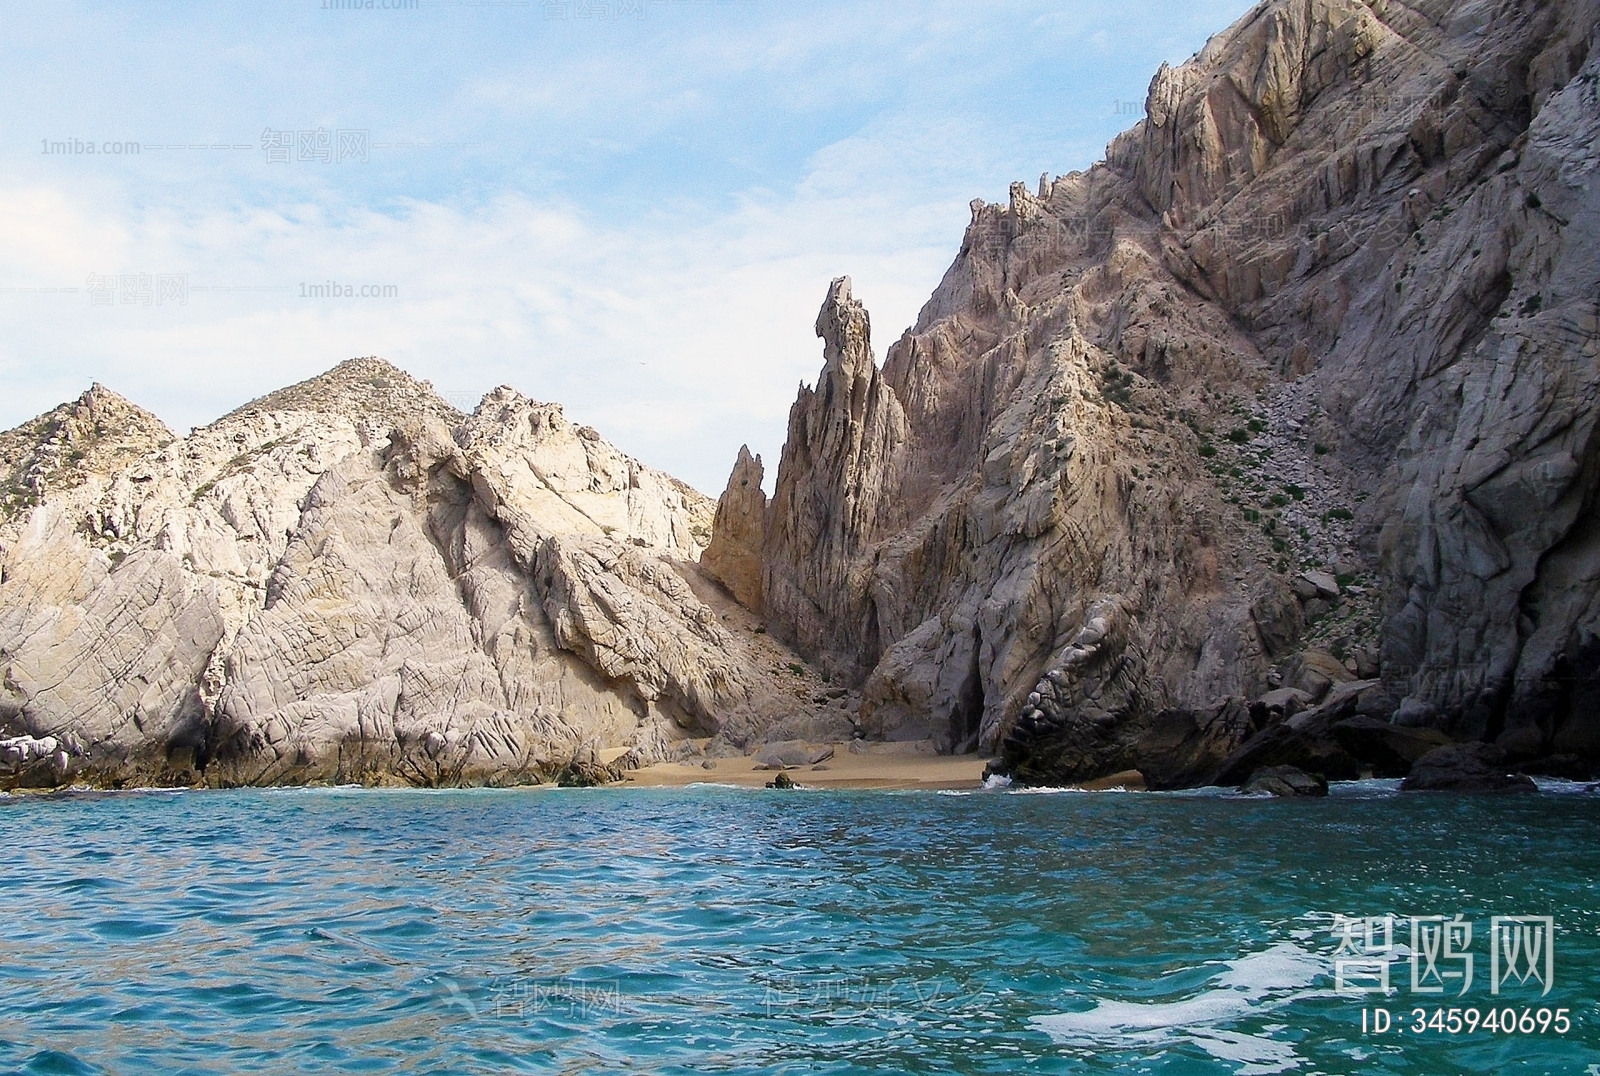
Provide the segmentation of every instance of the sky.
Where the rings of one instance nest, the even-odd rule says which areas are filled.
[[[562,406],[627,452],[716,496],[742,443],[765,457],[769,490],[798,384],[814,381],[823,360],[813,324],[831,278],[848,274],[871,316],[878,357],[909,326],[957,252],[973,198],[1003,203],[1010,182],[1089,167],[1113,135],[1137,122],[1156,67],[1182,62],[1251,6],[1239,0],[808,2],[794,0],[367,0],[267,0],[257,4],[61,3],[7,5],[0,57],[0,425],[9,429],[101,383],[156,413],[179,433],[354,356],[377,355],[424,379],[465,411],[501,383]]]

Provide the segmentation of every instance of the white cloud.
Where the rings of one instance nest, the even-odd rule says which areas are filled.
[[[82,368],[182,428],[203,423],[250,397],[318,372],[352,355],[379,354],[458,397],[507,382],[597,425],[624,448],[714,494],[744,440],[775,464],[796,382],[814,378],[821,359],[811,326],[830,277],[849,272],[874,316],[879,354],[913,318],[956,248],[966,217],[965,201],[903,163],[935,160],[961,133],[948,127],[857,135],[822,152],[794,194],[750,193],[713,215],[684,210],[642,219],[598,219],[578,207],[507,195],[471,209],[413,200],[386,214],[364,208],[340,214],[304,205],[181,214],[165,211],[135,213],[47,189],[0,190],[1,225],[14,240],[0,256],[0,279],[23,286],[81,286],[88,273],[185,273],[191,286],[188,305],[90,307],[88,296],[0,295],[0,364],[11,390],[0,407],[0,425],[13,425],[82,389],[59,372]],[[398,299],[301,299],[300,286],[328,282],[398,286]],[[221,287],[275,287],[274,292],[216,292]]]
[[[924,0],[906,5],[692,5],[640,26],[549,25],[501,10],[379,24],[234,8],[185,37],[160,12],[79,31],[75,48],[50,51],[55,9],[33,7],[0,55],[20,104],[0,120],[0,287],[82,287],[88,273],[185,273],[193,288],[187,306],[90,308],[86,294],[0,294],[0,429],[19,423],[102,380],[182,429],[355,355],[379,354],[457,397],[505,384],[560,403],[639,457],[715,494],[745,440],[774,468],[796,382],[815,378],[821,360],[812,325],[830,277],[848,272],[873,316],[878,357],[915,315],[957,250],[971,196],[1003,200],[1007,182],[1086,165],[1110,133],[1111,99],[1142,90],[1156,57],[1128,61],[1135,39],[1169,45],[1222,26],[1224,0],[1183,8],[1148,0],[1120,6]],[[255,139],[262,128],[316,124],[370,126],[374,137],[478,141],[473,150],[378,154],[367,169],[266,166],[259,152],[169,153],[113,162],[40,156],[36,138],[77,133],[174,141]],[[397,299],[301,300],[298,285],[325,281],[398,286]]]

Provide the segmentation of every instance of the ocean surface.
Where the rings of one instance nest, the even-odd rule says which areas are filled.
[[[1,1073],[1421,1073],[1600,1073],[1600,796],[1552,783],[1541,797],[1399,797],[1390,783],[1339,785],[1328,801],[1291,802],[1211,794],[782,792],[725,788],[418,792],[327,790],[75,794],[0,798],[0,885],[5,911],[0,983]],[[1474,931],[1454,947],[1475,957],[1471,981],[1432,995],[1411,990],[1411,916],[1460,916]],[[1348,978],[1391,976],[1390,995],[1336,993],[1335,950],[1343,947]],[[1515,939],[1516,970],[1492,993],[1490,940]],[[1434,972],[1466,965],[1434,945]],[[1554,949],[1537,940],[1548,916]]]

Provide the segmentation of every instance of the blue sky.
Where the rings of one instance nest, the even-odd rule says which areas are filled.
[[[627,451],[716,495],[742,442],[767,458],[769,487],[797,383],[814,379],[822,359],[811,327],[830,278],[847,273],[872,315],[878,356],[907,327],[957,251],[972,197],[1003,202],[1009,182],[1088,167],[1114,134],[1135,122],[1157,65],[1181,62],[1250,7],[1238,0],[853,4],[767,0],[602,0],[513,3],[375,0],[372,9],[334,10],[335,0],[272,0],[259,4],[14,4],[0,52],[0,290],[0,337],[0,428],[10,428],[101,381],[158,414],[181,433],[261,394],[358,355],[379,354],[465,405],[500,383],[565,406]],[[329,281],[388,290],[372,297],[313,298],[301,288]],[[130,277],[128,293],[91,295],[89,278]],[[281,131],[294,147],[281,162],[262,147]]]

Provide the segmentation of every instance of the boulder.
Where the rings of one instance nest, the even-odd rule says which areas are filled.
[[[1367,767],[1333,738],[1330,732],[1331,723],[1323,716],[1316,716],[1313,720],[1296,727],[1287,722],[1272,726],[1254,736],[1231,755],[1220,768],[1214,783],[1220,785],[1241,785],[1260,769],[1276,766],[1291,766],[1323,776],[1326,780],[1354,780],[1362,776]]]
[[[597,787],[624,781],[624,774],[615,767],[592,760],[576,760],[561,769],[557,776],[556,782],[559,787],[567,788],[580,787]]]
[[[1333,733],[1336,723],[1356,716],[1363,697],[1377,686],[1369,684],[1358,689],[1352,685],[1315,708],[1301,712],[1286,720],[1265,727],[1242,745],[1225,761],[1214,783],[1225,785],[1241,785],[1260,768],[1283,765],[1293,766],[1331,780],[1352,780],[1375,768],[1373,763],[1352,752]]]
[[[1309,774],[1293,766],[1273,766],[1260,768],[1243,784],[1242,791],[1246,794],[1268,793],[1280,797],[1326,797],[1328,793],[1328,782],[1320,776]]]
[[[1271,720],[1258,722],[1263,725],[1270,722],[1289,718],[1313,704],[1314,700],[1311,694],[1298,688],[1290,687],[1281,687],[1270,691],[1258,698],[1252,705],[1252,709],[1258,709]]]
[[[1256,729],[1251,708],[1235,697],[1207,710],[1169,709],[1158,714],[1137,748],[1137,768],[1149,788],[1156,790],[1198,787],[1212,783],[1227,759]]]
[[[1340,587],[1335,577],[1324,571],[1314,570],[1302,573],[1296,580],[1294,585],[1297,593],[1306,598],[1320,598],[1331,601],[1340,595]]]
[[[1336,741],[1351,754],[1370,766],[1375,777],[1403,777],[1410,773],[1415,762],[1429,752],[1452,742],[1447,735],[1435,729],[1402,727],[1374,717],[1358,714],[1331,724],[1331,731]]]
[[[798,740],[787,740],[765,745],[753,755],[756,769],[775,769],[780,770],[814,765],[834,756],[834,748],[828,744],[817,745]]]
[[[1438,791],[1477,793],[1533,792],[1538,789],[1532,779],[1523,774],[1511,772],[1506,764],[1504,752],[1490,744],[1473,742],[1452,744],[1437,748],[1418,759],[1409,776],[1402,782],[1401,790],[1405,792]]]
[[[1308,649],[1288,659],[1283,666],[1284,686],[1302,690],[1315,701],[1321,701],[1334,685],[1351,681],[1355,678],[1338,659],[1324,650]]]

